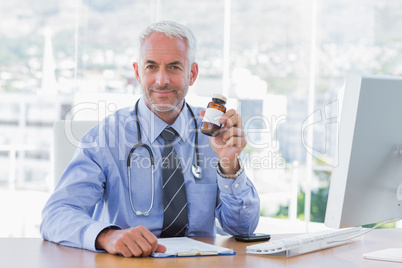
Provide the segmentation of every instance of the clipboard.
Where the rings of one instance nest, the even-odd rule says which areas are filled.
[[[208,256],[231,255],[236,255],[236,253],[231,249],[217,246],[202,242],[186,237],[177,237],[173,238],[158,238],[158,244],[164,245],[167,249],[165,253],[160,253],[154,252],[149,256],[156,258],[162,258],[185,257]]]

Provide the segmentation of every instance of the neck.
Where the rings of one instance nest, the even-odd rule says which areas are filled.
[[[184,106],[184,99],[176,108],[170,111],[165,112],[157,111],[150,105],[145,101],[146,104],[148,108],[162,120],[168,124],[171,125],[173,124],[179,115]]]

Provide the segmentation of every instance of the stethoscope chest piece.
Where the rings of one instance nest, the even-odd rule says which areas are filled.
[[[203,175],[203,173],[201,167],[197,165],[192,165],[192,170],[193,176],[197,179],[202,179]]]

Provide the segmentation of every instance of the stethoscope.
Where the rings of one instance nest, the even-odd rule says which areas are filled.
[[[135,105],[135,111],[137,128],[138,138],[138,143],[132,147],[128,156],[127,162],[127,166],[129,189],[129,194],[131,207],[135,214],[139,216],[148,216],[153,207],[155,187],[154,188],[155,183],[154,176],[154,156],[150,147],[142,142],[141,130],[139,120],[138,113],[138,109],[139,99]],[[148,152],[150,158],[150,162],[152,170],[152,178],[151,185],[152,183],[151,199],[151,203],[149,209],[145,212],[137,211],[134,207],[132,200],[131,187],[131,171],[130,173],[131,165],[131,158],[133,153],[136,149],[141,147],[145,148]],[[201,166],[199,165],[198,142],[198,133],[197,128],[198,130],[197,122],[194,114],[190,106],[186,102],[186,104],[194,122],[196,131],[195,132],[195,147],[196,163],[192,165],[192,172],[193,176],[197,179],[201,179],[203,176],[203,172]]]

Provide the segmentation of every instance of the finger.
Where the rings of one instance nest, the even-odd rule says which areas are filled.
[[[132,241],[129,248],[132,252],[134,256],[139,257],[145,257],[149,256],[152,252],[152,248],[150,244],[148,243],[143,239],[138,239],[134,241]]]
[[[151,252],[155,252],[157,248],[158,244],[158,241],[156,236],[150,231],[146,228],[142,226],[138,226],[137,230],[141,235],[147,242],[150,246],[151,244]]]
[[[164,253],[165,253],[167,249],[164,245],[158,244],[157,246],[157,250],[156,248],[155,252]]]
[[[121,241],[122,245],[119,245],[118,250],[124,257],[131,257],[133,256],[138,257],[142,256],[143,252],[136,240],[138,239],[133,236],[133,235],[131,231],[126,233],[121,237]]]
[[[124,237],[121,237],[121,238],[118,242],[117,241],[115,246],[116,250],[116,254],[121,254],[123,256],[128,258],[133,256],[132,250],[127,247],[127,242]]]
[[[241,137],[236,137],[232,136],[231,138],[227,140],[224,147],[235,147],[241,149],[245,147],[247,143],[246,139]]]
[[[131,252],[126,246],[125,249],[121,249],[118,254],[119,254],[125,257],[125,258],[129,258],[133,256],[132,252]]]
[[[225,125],[225,128],[227,124],[231,122],[228,122],[230,118],[231,118],[236,115],[236,111],[233,109],[228,110],[225,114],[223,114],[219,121],[220,124]]]
[[[203,118],[206,112],[205,110],[200,110],[199,112],[201,120],[203,120]]]
[[[146,228],[142,226],[138,226],[134,228],[133,227],[131,232],[133,239],[141,251],[141,256],[145,257],[148,256],[157,249],[158,242],[156,236]]]
[[[238,137],[245,138],[246,136],[245,131],[243,129],[234,127],[232,127],[230,128],[224,132],[222,137],[224,141],[226,141],[230,139],[232,137]]]
[[[231,147],[235,148],[242,149],[246,146],[247,142],[245,140],[238,137],[233,137],[226,142],[224,147],[228,148]]]
[[[223,129],[228,129],[232,127],[237,127],[242,128],[241,116],[238,114],[234,114],[226,120],[225,124],[223,125]]]

